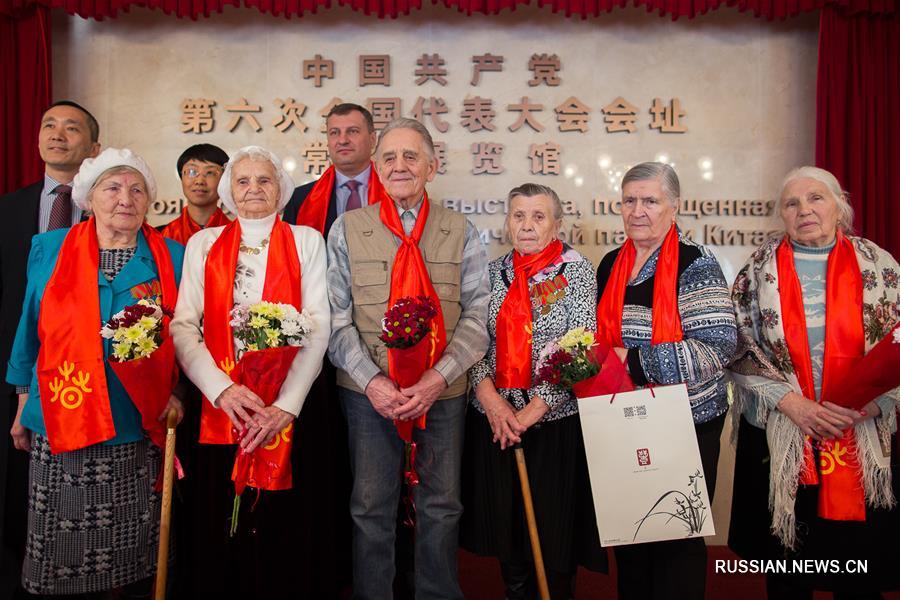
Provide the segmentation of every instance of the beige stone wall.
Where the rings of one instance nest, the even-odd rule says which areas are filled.
[[[340,8],[300,19],[284,20],[245,9],[227,9],[223,14],[192,22],[137,8],[117,18],[97,23],[54,13],[54,93],[57,98],[73,98],[91,109],[101,122],[102,145],[129,147],[146,158],[156,173],[162,202],[180,198],[175,159],[186,146],[206,140],[231,151],[249,143],[266,146],[284,158],[298,184],[312,178],[304,172],[303,147],[323,139],[318,111],[335,97],[362,103],[369,97],[400,97],[402,115],[408,116],[419,96],[444,98],[450,111],[440,116],[451,125],[446,133],[431,132],[447,146],[447,169],[430,187],[432,197],[467,204],[503,198],[511,187],[530,180],[552,185],[577,213],[566,218],[566,230],[575,225],[589,232],[580,249],[596,263],[611,246],[595,243],[593,230],[622,230],[619,216],[595,214],[594,204],[616,201],[618,177],[629,165],[663,156],[679,171],[684,198],[695,200],[772,200],[787,169],[813,161],[817,21],[811,16],[774,24],[729,10],[675,23],[637,9],[621,10],[590,20],[567,19],[543,9],[522,9],[496,17],[467,17],[442,8],[430,6],[409,17],[381,21]],[[702,218],[682,217],[681,224],[703,243],[705,227],[731,230],[773,230],[779,226],[775,217],[718,216]],[[216,100],[214,130],[204,135],[181,132],[182,100],[202,97]],[[666,135],[650,128],[650,107],[655,97],[681,100],[687,133]],[[636,133],[607,133],[601,108],[620,95],[639,109]],[[468,132],[460,123],[465,98],[477,96],[493,99],[495,131]],[[391,86],[359,86],[358,56],[383,53],[392,56]],[[591,109],[587,132],[560,132],[552,109],[573,95]],[[528,60],[535,53],[557,54],[561,62],[559,87],[529,86]],[[562,147],[560,175],[535,175],[530,173],[529,145],[556,142]],[[721,541],[726,530],[733,454],[727,443],[723,445],[715,519]],[[473,175],[473,143],[503,143],[502,175]],[[294,128],[281,132],[272,125],[280,113],[273,102],[288,97],[307,105],[305,134]],[[446,61],[447,85],[415,83],[416,60],[424,53],[441,55]],[[519,115],[506,109],[524,96],[545,107],[537,116],[545,131],[508,131]],[[229,115],[224,108],[242,97],[261,106],[258,134],[245,124],[228,132]],[[318,88],[302,76],[302,62],[317,54],[335,61],[335,76]],[[488,53],[505,56],[503,72],[482,74],[482,83],[472,87],[472,55]],[[749,245],[716,245],[729,281],[753,249]],[[479,228],[500,230],[502,213],[472,215]],[[495,257],[507,249],[494,239],[490,252]],[[152,216],[157,224],[169,217]]]

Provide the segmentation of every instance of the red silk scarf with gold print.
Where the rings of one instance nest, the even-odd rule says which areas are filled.
[[[328,209],[336,178],[335,168],[332,164],[320,177],[299,209],[295,224],[308,226],[316,229],[324,236]],[[367,189],[367,204],[371,205],[380,201],[384,194],[384,189],[372,164]]]
[[[531,255],[522,255],[517,251],[513,250],[513,261],[514,275],[513,280],[496,318],[496,364],[495,383],[498,388],[530,388],[532,381],[532,339],[533,313],[528,284],[529,279],[550,265],[561,256],[563,249],[562,243],[557,239],[546,246],[541,252]]]
[[[112,416],[104,365],[103,343],[100,334],[100,303],[97,279],[99,268],[99,245],[96,230],[95,220],[92,216],[88,221],[74,225],[66,236],[60,248],[56,265],[43,293],[37,325],[40,348],[37,359],[37,376],[43,414],[48,439],[53,454],[75,450],[112,439],[116,434]],[[173,307],[176,301],[177,290],[171,257],[162,235],[145,223],[141,228],[157,267],[163,306]],[[158,351],[143,359],[149,371],[171,373],[176,369],[173,352],[165,357]],[[129,394],[142,416],[142,423],[155,422],[161,408],[143,405],[140,394]],[[168,338],[169,316],[163,319],[163,339]],[[155,363],[165,359],[170,364],[161,366]],[[170,381],[148,383],[168,386]]]
[[[208,228],[227,225],[230,221],[221,209],[217,208],[210,218],[205,227],[202,227],[193,220],[190,216],[187,208],[184,208],[181,215],[166,225],[161,232],[161,234],[185,246],[190,237],[204,228]]]
[[[380,203],[380,219],[387,229],[401,240],[392,268],[390,296],[388,306],[393,306],[400,298],[426,296],[432,300],[437,311],[428,337],[415,346],[416,352],[428,352],[425,369],[432,368],[442,354],[446,346],[446,334],[441,304],[430,278],[419,245],[430,212],[428,195],[424,195],[415,225],[409,236],[405,233],[395,203],[385,194]],[[408,442],[411,440],[413,424],[420,429],[425,429],[426,414],[413,421],[394,421],[401,438]],[[397,360],[397,353],[388,348],[389,373],[396,382]]]
[[[653,278],[652,319],[651,344],[682,341],[683,337],[680,315],[678,309],[678,279],[679,245],[677,228],[673,223],[662,244]],[[636,250],[633,242],[629,239],[621,248],[611,270],[610,276],[597,307],[597,316],[598,338],[604,340],[610,347],[623,347],[622,328],[622,320],[626,288],[636,259]]]
[[[862,320],[863,298],[862,276],[851,241],[838,231],[836,243],[829,256],[826,273],[826,290],[825,347],[820,402],[829,401],[846,407],[845,398],[830,395],[830,390],[845,378],[851,376],[852,368],[865,353],[865,339]],[[841,439],[820,444],[820,467],[815,469],[811,444],[807,441],[804,452],[804,468],[800,482],[804,484],[819,483],[818,514],[824,519],[865,521],[865,500],[856,448],[854,428],[848,428]],[[776,255],[783,326],[790,357],[803,395],[812,401],[816,399],[802,290],[795,268],[792,244],[786,236],[778,248]]]
[[[231,311],[234,305],[234,283],[241,237],[240,220],[235,220],[226,227],[210,249],[205,265],[204,294],[204,341],[217,366],[234,380],[236,363],[231,318]],[[300,311],[302,307],[301,296],[301,268],[294,238],[290,226],[277,217],[270,238],[262,301],[291,304]],[[207,400],[202,403],[199,443],[216,444],[234,444],[238,442],[238,432],[234,431],[232,423],[224,411],[215,407]]]

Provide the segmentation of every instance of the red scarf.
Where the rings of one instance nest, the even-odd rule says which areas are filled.
[[[230,221],[218,206],[210,218],[206,225],[202,227],[193,220],[188,211],[186,206],[180,216],[169,223],[164,227],[161,234],[185,246],[190,237],[202,229],[227,225]]]
[[[295,224],[308,226],[316,229],[324,235],[328,209],[336,179],[335,166],[331,165],[317,181],[299,209]],[[378,202],[384,193],[384,189],[376,173],[374,164],[370,168],[370,174],[367,189],[367,204],[371,205]]]
[[[821,395],[820,402],[829,401],[842,406],[848,406],[846,397],[833,395],[831,391],[841,380],[852,376],[852,368],[865,352],[865,339],[862,322],[863,292],[861,272],[851,241],[838,231],[835,247],[829,255],[826,274],[826,333]],[[865,521],[865,500],[853,428],[848,428],[841,439],[821,446],[820,458],[818,515],[825,519]],[[802,291],[795,268],[792,245],[787,235],[777,249],[777,265],[783,324],[787,346],[803,395],[809,399],[816,400]],[[800,483],[816,484],[816,469],[808,467]],[[806,464],[813,467],[813,456],[811,445],[807,443],[804,451]]]
[[[653,278],[652,319],[652,344],[681,341],[683,337],[680,315],[678,309],[678,280],[679,246],[677,227],[673,223],[662,244]],[[621,248],[613,266],[605,288],[597,307],[597,318],[598,338],[603,339],[610,347],[623,347],[622,326],[625,292],[636,258],[634,243],[629,239]]]
[[[48,439],[54,454],[75,450],[112,439],[116,434],[111,411],[106,377],[103,344],[100,334],[100,304],[98,287],[99,249],[95,220],[92,216],[88,221],[74,225],[66,236],[59,251],[56,265],[43,293],[38,320],[39,353],[37,359],[37,376],[43,414]],[[162,235],[145,223],[142,229],[158,271],[162,294],[161,302],[169,308],[175,305],[177,290],[171,257]],[[137,394],[129,394],[141,414],[143,424],[155,423],[161,409],[144,405]],[[164,356],[158,350],[143,360],[151,371]],[[170,373],[175,370],[174,354],[170,352],[163,372]],[[168,317],[164,317],[163,338],[168,338]],[[170,380],[151,384],[170,385]]]
[[[531,255],[522,255],[517,251],[513,251],[514,278],[498,313],[496,321],[496,360],[495,383],[498,388],[530,388],[532,380],[532,339],[533,317],[532,306],[528,283],[529,279],[553,263],[561,256],[563,249],[562,243],[557,239],[545,247],[541,252]]]
[[[235,354],[230,312],[234,306],[234,283],[241,237],[241,229],[239,219],[228,224],[210,249],[205,265],[204,300],[204,341],[217,365],[234,380]],[[296,246],[290,226],[277,217],[271,233],[262,300],[277,303],[289,303],[301,311],[301,271]],[[199,442],[213,444],[234,444],[239,441],[230,420],[224,411],[216,408],[208,401],[204,401],[201,410],[201,428]]]
[[[437,310],[429,336],[428,344],[420,342],[415,348],[428,353],[425,369],[431,368],[441,356],[446,345],[446,334],[441,304],[431,281],[418,245],[423,233],[430,210],[429,199],[425,193],[414,228],[409,236],[405,234],[395,202],[386,196],[380,204],[380,219],[387,229],[401,240],[392,268],[391,288],[388,306],[393,306],[400,298],[424,296],[431,298]],[[413,421],[394,421],[400,435],[407,442],[411,440]],[[388,349],[389,374],[396,382],[397,357],[393,349]],[[426,417],[423,415],[415,420],[415,426],[421,429],[425,428]]]

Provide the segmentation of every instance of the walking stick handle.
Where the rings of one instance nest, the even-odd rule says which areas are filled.
[[[178,421],[178,411],[170,407],[166,420],[167,430],[164,459],[163,484],[161,507],[160,527],[154,600],[165,600],[171,520],[172,491],[174,476],[174,467],[176,432],[176,428]]]
[[[514,450],[522,491],[523,502],[525,511],[537,579],[541,600],[550,600],[550,595],[542,554],[530,487],[524,453],[521,445],[516,444]]]

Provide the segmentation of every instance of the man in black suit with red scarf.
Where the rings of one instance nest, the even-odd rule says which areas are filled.
[[[364,207],[376,200],[382,188],[372,167],[371,158],[376,138],[373,118],[368,110],[358,104],[344,103],[333,106],[326,118],[327,147],[332,165],[315,181],[296,188],[284,212],[284,220],[290,224],[306,225],[319,230],[326,239],[331,226],[335,219],[348,210]]]
[[[7,364],[21,313],[27,280],[26,267],[33,235],[59,228],[70,227],[82,219],[81,210],[71,202],[71,183],[83,160],[97,155],[100,149],[98,122],[88,111],[74,102],[60,100],[49,107],[42,117],[37,147],[45,164],[45,172],[42,180],[0,197],[0,375],[0,401],[7,404],[0,407],[0,434],[6,439],[0,440],[0,598],[10,598],[24,594],[19,585],[27,522],[27,505],[28,455],[13,448],[10,432],[18,406],[17,390],[5,383]]]

